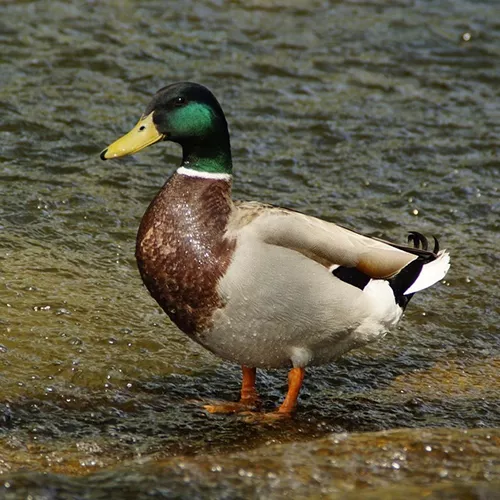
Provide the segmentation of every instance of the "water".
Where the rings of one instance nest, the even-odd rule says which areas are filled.
[[[498,266],[500,89],[500,9],[497,2],[368,2],[186,1],[181,6],[155,0],[136,2],[5,2],[1,7],[0,110],[0,499],[39,494],[45,498],[120,497],[125,489],[140,498],[149,496],[283,497],[293,486],[301,496],[392,498],[403,492],[418,499],[425,492],[437,498],[492,498],[499,488],[500,364]],[[309,370],[295,419],[276,426],[248,425],[236,417],[206,416],[199,401],[237,398],[240,370],[215,358],[174,329],[143,288],[133,258],[135,231],[148,203],[180,159],[177,145],[162,144],[120,162],[100,162],[98,152],[134,124],[153,91],[179,79],[207,84],[220,99],[230,124],[235,168],[235,196],[286,206],[378,236],[404,242],[408,229],[436,235],[452,255],[452,268],[444,283],[413,298],[401,325],[381,342],[346,355],[339,363]],[[285,395],[286,372],[261,372],[257,384],[269,410]]]

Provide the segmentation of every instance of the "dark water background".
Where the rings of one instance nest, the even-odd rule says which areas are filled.
[[[6,1],[0,10],[0,498],[173,498],[281,498],[289,495],[305,498],[495,498],[500,488],[500,308],[499,275],[500,4],[496,1],[275,1],[128,1]],[[413,299],[400,326],[381,342],[351,353],[336,364],[309,370],[296,417],[275,427],[246,424],[236,417],[205,415],[198,402],[211,398],[237,399],[240,370],[210,355],[176,330],[142,287],[133,257],[135,231],[149,201],[180,160],[177,146],[163,144],[120,162],[100,162],[98,152],[135,123],[153,91],[181,79],[207,84],[221,101],[230,124],[235,168],[234,196],[283,205],[381,237],[403,242],[409,229],[437,236],[452,255],[452,267],[445,281]],[[285,394],[286,372],[261,372],[258,385],[269,409]]]

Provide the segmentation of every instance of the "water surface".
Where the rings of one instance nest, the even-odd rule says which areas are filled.
[[[500,44],[500,10],[497,2],[353,1],[187,1],[182,4],[130,0],[126,2],[9,1],[0,6],[0,440],[0,496],[38,494],[48,498],[117,496],[127,487],[138,497],[180,495],[225,497],[280,496],[293,487],[303,496],[390,498],[400,494],[448,498],[491,498],[499,480],[500,362],[498,267],[499,226]],[[235,168],[234,196],[286,206],[381,237],[403,242],[409,229],[437,236],[452,255],[452,268],[445,281],[413,299],[400,326],[383,341],[348,355],[335,364],[309,370],[296,417],[276,427],[249,425],[236,417],[205,415],[199,402],[208,399],[237,399],[239,368],[220,361],[177,331],[142,287],[133,257],[136,228],[148,203],[179,161],[179,147],[164,143],[120,162],[100,162],[98,152],[135,123],[152,93],[166,84],[189,79],[209,86],[221,101],[230,124]],[[278,404],[285,391],[286,372],[261,372],[258,384],[268,410]],[[396,461],[416,449],[409,462]]]

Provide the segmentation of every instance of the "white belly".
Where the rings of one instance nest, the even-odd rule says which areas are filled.
[[[204,333],[200,343],[219,356],[245,366],[272,368],[321,364],[332,361],[352,348],[361,346],[382,336],[398,321],[402,313],[401,308],[396,305],[389,285],[383,281],[372,281],[363,291],[336,278],[323,266],[292,250],[263,243],[238,248],[226,275],[219,284],[219,290],[227,306],[215,312],[213,328]]]

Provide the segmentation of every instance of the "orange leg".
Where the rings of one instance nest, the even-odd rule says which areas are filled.
[[[254,407],[258,400],[258,395],[255,388],[256,372],[256,368],[249,368],[243,365],[242,367],[243,376],[239,402],[217,402],[213,404],[205,405],[204,408],[210,413],[234,413],[246,411]]]
[[[240,395],[240,402],[255,403],[258,398],[257,392],[255,388],[256,376],[256,368],[249,368],[245,366],[242,366],[242,374],[243,372],[242,385]]]
[[[292,413],[296,405],[297,399],[301,388],[305,373],[305,368],[293,368],[289,371],[288,378],[288,391],[284,401],[280,406],[277,411],[278,414],[289,415]]]
[[[266,413],[245,412],[246,417],[245,421],[249,423],[273,423],[281,420],[281,419],[290,417],[296,405],[297,400],[304,377],[305,373],[305,368],[293,368],[289,371],[288,378],[288,392],[283,402],[278,409],[272,412]]]

